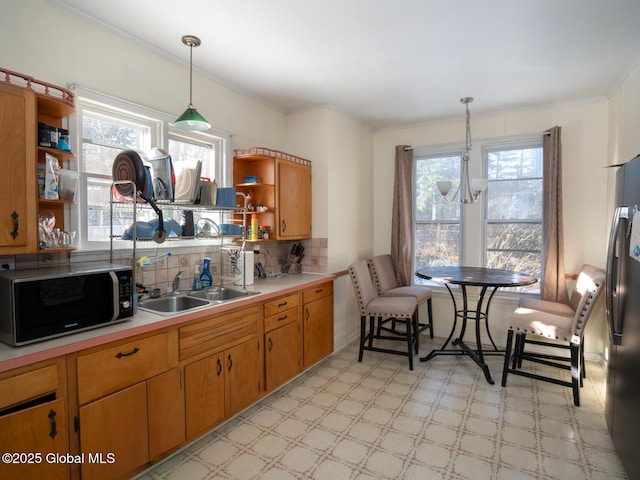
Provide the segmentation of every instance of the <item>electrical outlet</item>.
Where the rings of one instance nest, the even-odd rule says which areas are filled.
[[[15,270],[15,261],[14,257],[0,257],[0,270]]]

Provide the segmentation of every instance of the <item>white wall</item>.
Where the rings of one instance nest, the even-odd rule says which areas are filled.
[[[313,160],[313,237],[328,238],[328,272],[343,272],[352,261],[371,256],[373,245],[371,234],[373,223],[372,190],[371,144],[372,136],[370,130],[349,117],[329,108],[318,108],[291,113],[287,120],[287,151]],[[359,326],[359,315],[351,282],[348,276],[342,275],[334,282],[334,342],[337,349],[357,333]]]
[[[605,262],[607,211],[607,169],[608,115],[608,101],[603,99],[593,101],[484,115],[475,115],[472,108],[471,119],[472,140],[477,143],[484,139],[539,133],[556,125],[562,126],[564,210],[566,268],[568,273],[576,273],[584,262],[604,268]],[[377,131],[374,135],[373,163],[374,171],[373,183],[375,216],[373,234],[375,255],[390,251],[390,226],[393,185],[395,145],[406,144],[417,147],[459,142],[464,143],[464,115],[460,117],[408,127]],[[515,299],[505,298],[493,303],[491,315],[492,334],[498,343],[505,340],[507,319],[515,306]],[[434,300],[435,330],[438,335],[446,335],[452,323],[451,301],[448,296],[437,295]],[[602,350],[601,333],[604,320],[601,309],[588,326],[586,351],[597,354]],[[480,158],[472,158],[472,162],[481,162]],[[476,104],[482,101],[476,98]]]
[[[85,18],[45,0],[28,0],[17,2],[3,2],[0,23],[0,66],[61,86],[72,83],[177,116],[183,112],[188,103],[189,85],[188,52],[185,46],[185,64],[180,64],[164,57]],[[286,118],[283,113],[229,89],[197,73],[197,56],[194,52],[193,100],[198,109],[216,128],[232,134],[234,147],[258,145],[280,149],[284,147]]]

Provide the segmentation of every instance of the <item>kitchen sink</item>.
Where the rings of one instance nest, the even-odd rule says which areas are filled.
[[[199,291],[194,291],[186,293],[187,296],[193,298],[205,299],[216,303],[220,303],[231,300],[257,294],[258,292],[246,290],[236,289],[225,287],[213,287],[211,288]]]
[[[170,315],[209,305],[220,304],[236,299],[241,298],[260,293],[260,292],[224,287],[213,287],[213,288],[176,294],[171,294],[157,298],[149,298],[139,301],[138,309],[162,315]]]
[[[161,314],[173,314],[196,308],[205,306],[210,304],[209,300],[182,295],[170,295],[165,297],[145,299],[138,304],[139,309]]]

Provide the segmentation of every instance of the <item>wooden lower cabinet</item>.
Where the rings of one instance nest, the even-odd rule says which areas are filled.
[[[260,347],[260,343],[255,339],[243,343],[224,352],[224,356],[226,361],[225,382],[225,408],[227,416],[233,415],[253,403],[260,395],[262,387],[261,379],[262,365],[260,358],[262,351]]]
[[[184,383],[179,369],[175,368],[165,373],[152,378],[147,381],[147,396],[149,439],[149,458],[152,460],[185,442],[185,393],[183,387]]]
[[[301,338],[299,321],[295,321],[265,334],[265,374],[266,390],[271,391],[295,376],[300,373],[301,367]]]
[[[69,433],[67,417],[67,406],[66,361],[65,357],[59,357],[54,359],[0,373],[0,454],[11,454],[11,462],[0,462],[0,479],[38,480],[43,479],[67,479],[70,474],[69,463],[64,461],[69,453]]]
[[[224,369],[222,352],[192,363],[184,367],[185,377],[186,433],[187,439],[191,439],[211,428],[222,421],[225,415],[224,404]]]
[[[257,340],[253,339],[221,352],[196,361],[185,366],[186,402],[186,425],[187,439],[191,439],[207,431],[225,419],[233,415],[252,403],[259,397],[261,388],[259,362],[260,346]]]
[[[86,459],[81,465],[81,476],[83,480],[111,480],[123,478],[129,473],[146,464],[149,460],[149,449],[147,411],[147,395],[146,382],[142,382],[96,401],[80,408],[80,448]],[[101,455],[100,462],[88,457]]]
[[[21,456],[14,459],[14,463],[3,462],[0,466],[0,478],[19,480],[58,480],[67,479],[69,475],[69,463],[55,460],[60,457],[64,460],[68,454],[65,403],[64,399],[59,399],[0,417],[0,452],[4,454],[9,453]]]
[[[333,282],[326,283],[303,291],[303,367],[307,368],[333,352]]]

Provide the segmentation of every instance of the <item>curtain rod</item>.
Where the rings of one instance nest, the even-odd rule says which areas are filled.
[[[414,149],[414,147],[410,146],[405,146],[403,149],[403,151],[410,151]],[[551,132],[545,131],[546,132],[542,132],[541,135],[546,136],[551,135]]]

